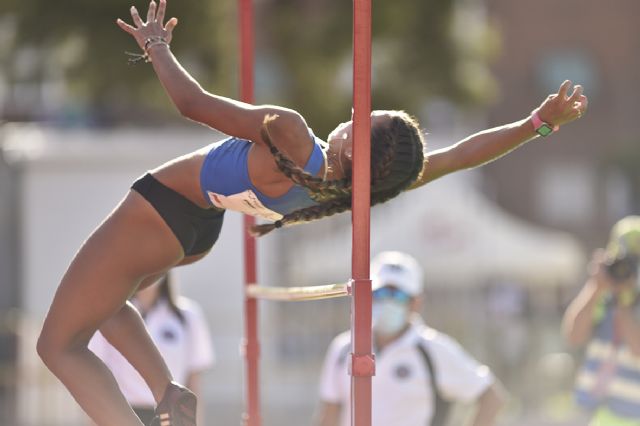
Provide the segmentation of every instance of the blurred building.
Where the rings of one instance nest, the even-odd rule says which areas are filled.
[[[484,169],[496,201],[518,216],[540,223],[574,232],[592,247],[604,240],[611,224],[624,215],[637,212],[640,205],[640,181],[637,170],[640,162],[640,121],[637,117],[640,106],[640,82],[639,27],[640,3],[634,0],[620,0],[613,5],[601,2],[573,0],[561,1],[516,2],[509,0],[486,0],[490,22],[499,30],[502,49],[493,69],[499,83],[500,97],[490,111],[489,120],[491,125],[497,125],[523,117],[548,94],[556,90],[564,78],[583,84],[590,101],[588,112],[581,121],[569,125],[548,139],[541,139],[509,155],[508,161],[495,162]]]

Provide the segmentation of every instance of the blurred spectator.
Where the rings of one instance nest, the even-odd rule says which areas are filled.
[[[199,306],[193,301],[178,295],[172,274],[168,273],[156,283],[136,293],[131,301],[140,312],[152,338],[165,360],[175,380],[184,384],[200,397],[200,382],[201,374],[212,366],[214,361],[213,345],[205,318]],[[125,397],[145,425],[150,423],[154,416],[155,404],[154,397],[143,379],[129,363],[98,331],[91,341],[89,347],[112,371]],[[198,404],[198,424],[202,424],[202,404]]]
[[[473,419],[472,425],[493,425],[504,400],[502,388],[487,366],[482,365],[468,355],[458,343],[448,336],[426,326],[419,315],[423,285],[422,271],[415,259],[401,252],[383,252],[372,261],[373,299],[373,340],[376,357],[376,373],[372,380],[372,426],[410,426],[441,425],[445,424],[450,401],[477,402],[477,411]],[[350,378],[347,367],[351,347],[350,335],[348,331],[336,337],[328,350],[321,378],[320,389],[321,406],[316,424],[320,426],[346,426],[350,424]]]
[[[640,216],[629,216],[616,223],[612,230],[606,249],[596,251],[589,266],[589,276],[583,288],[569,306],[564,316],[563,327],[566,338],[573,345],[586,345],[585,360],[576,382],[576,397],[579,405],[592,412],[591,426],[640,426],[640,313],[638,283],[638,258],[640,254]]]

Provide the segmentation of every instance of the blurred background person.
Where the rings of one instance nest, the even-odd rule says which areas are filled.
[[[500,384],[488,368],[474,359],[452,338],[425,325],[419,314],[423,289],[423,273],[416,260],[409,255],[399,252],[383,252],[372,261],[373,301],[373,338],[376,357],[376,371],[372,383],[372,426],[404,426],[445,425],[450,402],[476,402],[477,410],[471,424],[475,426],[495,424],[495,420],[505,401],[505,396]],[[348,365],[351,346],[350,333],[346,332],[336,337],[331,344],[326,356],[320,383],[320,406],[316,426],[346,426],[350,424],[350,387],[351,377],[348,373]]]
[[[172,273],[167,273],[156,283],[136,293],[132,301],[141,314],[154,342],[165,359],[170,370],[176,381],[182,383],[200,397],[201,391],[200,379],[203,372],[212,367],[214,360],[214,350],[207,323],[200,307],[195,301],[178,295],[177,286]],[[91,340],[89,348],[104,361],[114,375],[122,392],[144,424],[149,425],[154,416],[155,401],[151,392],[141,376],[129,363],[98,331]],[[203,424],[203,404],[198,404],[198,424]]]
[[[628,216],[616,223],[612,230],[606,249],[596,251],[589,266],[589,276],[583,288],[569,306],[564,317],[563,330],[569,343],[576,346],[586,346],[585,360],[576,381],[576,397],[579,405],[593,412],[591,426],[640,426],[640,310],[638,300],[638,258],[640,254],[640,216]]]

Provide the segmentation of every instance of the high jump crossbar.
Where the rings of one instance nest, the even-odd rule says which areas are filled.
[[[259,345],[257,331],[257,297],[266,298],[269,292],[273,300],[311,300],[298,297],[327,295],[333,291],[340,293],[344,291],[352,295],[351,312],[351,334],[352,350],[350,356],[349,371],[351,375],[351,426],[371,426],[371,381],[375,368],[375,359],[372,353],[371,310],[372,295],[369,273],[370,257],[370,151],[371,73],[371,0],[353,0],[353,146],[354,156],[352,172],[352,278],[349,284],[329,285],[338,287],[331,289],[324,288],[302,287],[280,289],[256,286],[256,240],[245,231],[255,223],[254,218],[244,215],[245,235],[245,337],[242,346],[246,362],[246,410],[243,416],[243,424],[247,426],[260,426],[258,378]],[[241,99],[245,102],[254,103],[253,46],[253,9],[252,0],[239,0]]]
[[[350,293],[350,287],[348,283],[341,283],[337,284],[332,284],[316,286],[284,287],[270,287],[251,284],[246,287],[246,296],[257,299],[277,301],[307,301],[334,298],[348,296]]]

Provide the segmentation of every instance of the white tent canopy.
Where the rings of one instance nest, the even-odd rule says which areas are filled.
[[[478,173],[472,171],[449,176],[416,190],[403,194],[399,198],[372,210],[371,229],[371,255],[384,250],[403,250],[415,256],[424,267],[429,286],[475,285],[479,282],[507,280],[529,285],[573,285],[584,270],[585,257],[582,249],[576,239],[568,234],[529,224],[503,211],[481,194],[473,185]],[[351,230],[347,215],[292,232],[293,236],[287,247],[295,261],[288,264],[289,279],[311,283],[333,282],[350,276],[350,250]]]

